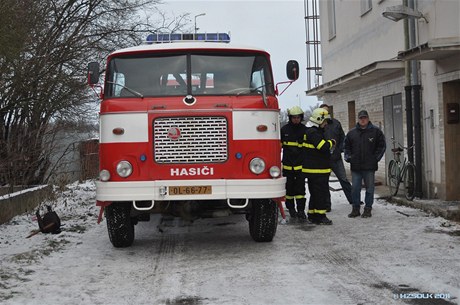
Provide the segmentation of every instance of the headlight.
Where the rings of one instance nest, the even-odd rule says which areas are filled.
[[[132,173],[132,165],[127,161],[120,161],[117,165],[116,170],[117,172],[120,177],[125,178],[131,175]]]
[[[270,172],[270,176],[273,178],[278,178],[280,176],[281,172],[280,168],[276,166],[272,166],[269,171]]]
[[[249,167],[252,173],[257,174],[257,175],[262,173],[265,169],[265,162],[260,158],[255,158],[250,161]]]
[[[110,178],[110,173],[109,171],[104,169],[105,170],[101,170],[99,174],[99,179],[104,182],[109,180]]]

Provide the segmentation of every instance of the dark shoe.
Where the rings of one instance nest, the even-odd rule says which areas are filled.
[[[348,217],[350,218],[354,218],[357,217],[361,215],[360,212],[360,207],[357,207],[353,206],[352,211],[349,215],[348,213]]]
[[[306,220],[307,218],[307,217],[304,211],[301,211],[297,213],[297,218],[301,220]]]
[[[296,218],[297,217],[297,213],[295,209],[288,209],[290,217],[292,218]]]
[[[324,214],[324,216],[317,219],[314,223],[317,225],[332,225],[332,220],[328,219]]]
[[[373,209],[369,207],[365,207],[363,213],[361,217],[363,218],[367,218],[372,217],[371,210]]]

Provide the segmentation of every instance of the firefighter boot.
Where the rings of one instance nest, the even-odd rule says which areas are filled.
[[[295,206],[294,199],[286,199],[285,204],[289,212],[290,218],[292,219],[297,217],[297,213],[295,209]]]
[[[322,215],[318,215],[318,216],[315,222],[314,223],[318,225],[332,225],[332,220],[328,219],[326,215],[324,214]]]
[[[361,217],[363,218],[367,218],[372,217],[371,210],[373,209],[370,207],[365,207]]]
[[[299,220],[306,220],[307,218],[306,214],[305,213],[306,199],[304,198],[297,200],[297,216]]]
[[[317,214],[313,213],[307,213],[308,219],[309,222],[311,223],[315,223],[317,220]]]
[[[349,218],[353,218],[357,217],[361,215],[360,212],[360,206],[353,206],[352,211],[348,216]]]

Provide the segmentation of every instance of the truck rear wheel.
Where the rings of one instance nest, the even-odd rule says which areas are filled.
[[[110,240],[114,247],[118,248],[131,246],[134,240],[134,225],[131,219],[130,214],[131,206],[129,203],[115,202],[105,208],[106,212],[106,217],[107,223],[108,233]]]
[[[275,235],[277,227],[278,221],[278,207],[276,203],[272,200],[262,199],[252,200],[251,214],[249,218],[249,228],[250,234],[253,239],[258,242],[270,242]]]

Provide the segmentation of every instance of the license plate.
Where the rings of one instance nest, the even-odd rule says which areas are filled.
[[[212,186],[207,185],[205,186],[169,186],[169,195],[195,195],[208,194],[212,194]]]

